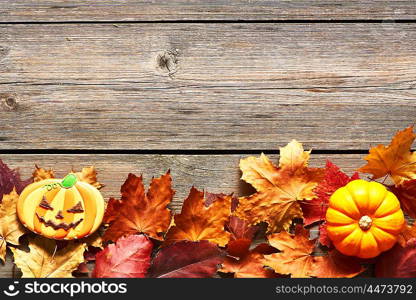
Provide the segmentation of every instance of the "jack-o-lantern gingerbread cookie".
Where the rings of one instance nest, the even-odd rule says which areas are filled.
[[[25,227],[34,232],[43,236],[54,239],[63,239],[67,240],[83,238],[91,234],[98,229],[102,221],[104,213],[104,200],[100,192],[93,186],[85,182],[78,181],[76,175],[71,173],[62,180],[58,179],[48,179],[33,183],[26,187],[22,192],[19,198],[17,206],[17,215]]]

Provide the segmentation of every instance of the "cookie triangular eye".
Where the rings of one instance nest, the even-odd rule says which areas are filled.
[[[43,196],[42,200],[39,205],[39,207],[49,210],[53,210],[53,209],[50,205],[45,196]]]
[[[69,213],[80,213],[84,212],[84,210],[82,206],[81,202],[78,202],[76,205],[66,211]]]

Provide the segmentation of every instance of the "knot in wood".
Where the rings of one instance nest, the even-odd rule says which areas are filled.
[[[16,98],[14,95],[6,94],[2,94],[4,95],[0,95],[0,98],[6,108],[10,110],[16,110],[18,106],[18,103]]]
[[[157,55],[156,64],[157,69],[162,73],[170,76],[174,74],[177,71],[178,67],[178,57],[179,53],[178,50],[167,50]]]

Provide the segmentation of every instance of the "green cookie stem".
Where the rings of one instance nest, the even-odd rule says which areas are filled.
[[[62,180],[61,184],[63,188],[69,188],[73,187],[76,183],[77,182],[77,178],[75,174],[69,174]]]

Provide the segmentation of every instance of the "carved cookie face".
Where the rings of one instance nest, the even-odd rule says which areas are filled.
[[[100,226],[104,212],[104,201],[99,191],[94,187],[84,182],[76,182],[71,187],[66,187],[57,179],[48,179],[43,181],[33,183],[24,189],[19,198],[17,209],[17,213],[23,225],[34,232],[49,238],[58,239],[76,239],[84,237],[94,232]]]
[[[48,220],[44,217],[36,213],[36,215],[40,223],[44,224],[45,226],[50,227],[56,230],[62,229],[66,231],[70,230],[72,228],[76,228],[84,219],[79,217],[77,221],[66,222],[64,221],[69,219],[73,220],[75,218],[71,218],[70,214],[79,214],[84,212],[84,210],[81,202],[79,202],[75,205],[64,212],[59,208],[57,212],[49,203],[45,196],[44,196],[40,204],[39,203],[39,208],[52,211],[55,215],[54,218]]]

